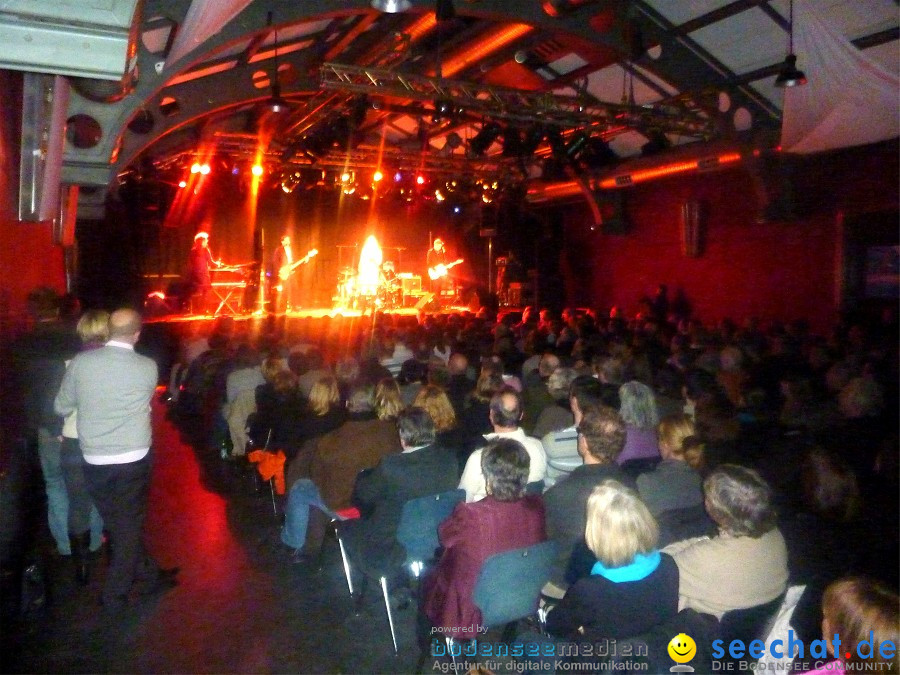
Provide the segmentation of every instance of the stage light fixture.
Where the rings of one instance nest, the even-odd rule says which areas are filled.
[[[342,183],[348,183],[350,182],[352,178],[352,174],[349,172],[343,172],[340,177]]]
[[[403,180],[403,176],[402,172],[398,171],[394,174],[394,181],[398,183],[402,181]]]
[[[501,126],[495,122],[486,122],[479,131],[469,142],[469,149],[472,155],[477,157],[482,156],[493,143],[500,134],[502,130]]]
[[[184,188],[187,186],[187,182],[183,180],[182,180],[178,183],[178,187],[180,188]]]
[[[386,13],[398,13],[406,11],[412,7],[410,0],[371,0],[371,6],[377,10]]]
[[[380,170],[376,170],[373,175],[373,181],[375,182],[379,182],[383,179],[384,175],[383,174]]]
[[[192,164],[190,168],[190,172],[193,174],[199,173],[201,170],[201,165],[197,162],[196,162]]]
[[[425,177],[422,175],[418,175],[416,178],[416,183],[419,185],[423,185],[426,181]]]
[[[201,165],[200,164],[199,172],[203,175],[207,175],[210,173],[211,169],[209,165],[210,164],[205,163]]]
[[[258,164],[252,165],[251,171],[252,175],[256,177],[262,177],[264,170],[262,166]]]

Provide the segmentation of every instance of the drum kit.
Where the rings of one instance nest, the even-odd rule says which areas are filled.
[[[396,277],[389,279],[382,276],[377,287],[365,287],[360,283],[356,269],[349,267],[344,267],[338,271],[337,293],[335,299],[338,306],[343,308],[365,310],[372,308],[383,310],[388,310],[402,307],[402,290],[400,278]]]

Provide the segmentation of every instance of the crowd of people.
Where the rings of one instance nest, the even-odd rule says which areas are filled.
[[[726,622],[734,613],[764,607],[778,611],[790,586],[805,586],[790,624],[805,641],[821,638],[822,598],[831,627],[847,619],[828,617],[839,598],[851,597],[860,616],[873,588],[894,602],[878,632],[897,641],[898,352],[896,323],[840,325],[828,336],[815,335],[804,322],[706,325],[700,320],[649,315],[628,320],[570,308],[560,314],[526,309],[522,314],[377,315],[362,322],[340,318],[300,319],[259,333],[259,324],[229,320],[192,325],[181,338],[166,397],[174,421],[195,432],[199,451],[239,464],[258,451],[282,456],[285,487],[282,541],[295,563],[317,566],[328,521],[338,520],[354,567],[375,578],[402,564],[404,554],[396,534],[404,502],[459,488],[466,496],[439,529],[441,552],[421,586],[420,612],[424,622],[461,637],[481,620],[471,595],[481,563],[492,554],[553,539],[559,553],[544,590],[548,633],[557,640],[634,639],[690,611]]]

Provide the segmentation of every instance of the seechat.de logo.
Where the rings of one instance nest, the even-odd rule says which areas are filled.
[[[690,636],[684,633],[678,633],[668,644],[667,650],[670,657],[677,665],[670,667],[670,672],[694,672],[694,668],[686,664],[693,659],[696,654],[696,643]]]

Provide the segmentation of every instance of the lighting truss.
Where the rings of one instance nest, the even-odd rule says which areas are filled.
[[[718,122],[690,97],[681,96],[647,105],[629,105],[600,102],[577,96],[566,96],[544,92],[525,91],[470,82],[455,81],[382,69],[331,63],[324,63],[319,70],[322,88],[389,98],[410,99],[422,101],[447,100],[470,115],[548,125],[568,130],[580,129],[601,134],[607,139],[632,130],[640,132],[650,130],[686,137],[708,140],[720,135]]]

